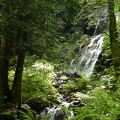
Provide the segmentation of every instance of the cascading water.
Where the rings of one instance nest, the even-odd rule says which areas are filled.
[[[62,120],[66,118],[65,114],[62,109],[58,106],[56,106],[49,108],[48,106],[43,112],[42,114],[41,112],[42,119],[51,120]]]
[[[92,73],[96,62],[99,56],[100,52],[101,53],[104,37],[100,34],[96,36],[91,39],[89,44],[88,44],[83,52],[78,59],[79,60],[72,60],[71,64],[71,68],[74,68],[73,72],[80,72],[85,74],[88,79],[90,77]],[[81,50],[81,45],[79,50],[80,52]],[[77,61],[75,64],[74,61]]]
[[[97,23],[96,28],[94,32],[94,37],[89,40],[85,40],[81,45],[79,48],[79,52],[80,52],[79,56],[78,56],[74,59],[71,62],[70,69],[71,67],[71,72],[76,73],[76,72],[85,74],[88,80],[92,73],[93,73],[94,67],[98,59],[99,55],[101,52],[104,39],[103,35],[102,34],[98,34],[100,33],[104,30],[107,29],[107,17],[106,10],[100,17]],[[63,120],[67,118],[67,119],[71,119],[75,116],[74,115],[73,111],[69,111],[69,115],[66,115],[62,109],[61,110],[61,105],[64,106],[66,108],[67,108],[75,102],[79,102],[78,100],[76,101],[74,99],[70,102],[71,101],[66,102],[65,97],[60,105],[51,107],[47,107],[41,114],[41,118],[47,120]],[[73,75],[75,75],[74,73]]]
[[[88,45],[83,48],[85,48],[78,58],[77,60],[72,60],[71,65],[72,68],[74,68],[74,71],[72,72],[77,72],[77,71],[81,72],[85,74],[88,79],[92,73],[96,62],[100,53],[101,53],[103,42],[104,36],[103,38],[102,34],[100,34],[96,36],[91,39]],[[60,106],[56,106],[52,107],[47,107],[41,114],[42,119],[51,120],[64,120],[65,118],[70,119],[74,117],[74,115],[73,111],[69,111],[70,115],[68,116],[64,113]],[[68,108],[72,103],[72,102],[76,102],[74,101],[67,103],[69,102],[66,101],[64,101],[60,104],[68,107],[65,108]],[[80,53],[82,51],[83,47],[87,41],[84,41],[81,45],[79,49]],[[75,63],[74,65],[74,61],[78,61]]]
[[[74,117],[73,111],[69,111],[70,115],[68,117],[61,108],[60,106],[54,106],[52,107],[47,107],[41,114],[41,118],[47,120],[64,120],[66,118],[70,119]]]
[[[85,45],[86,42],[88,42],[88,41],[84,41],[79,48],[79,52],[81,52],[83,48],[83,45],[84,47],[84,49],[82,53],[81,53],[79,57],[76,57],[79,59],[72,60],[71,65],[72,68],[74,68],[73,70],[74,73],[78,71],[83,73],[85,74],[87,78],[89,78],[93,71],[95,64],[102,49],[102,46],[104,37],[103,37],[102,34],[98,35],[94,37],[90,40],[88,45],[84,46]],[[73,111],[69,111],[69,116],[66,115],[63,111],[60,106],[54,106],[52,107],[48,107],[41,113],[41,117],[42,119],[51,120],[64,120],[65,118],[70,119],[74,117],[74,115]],[[63,98],[63,102],[60,104],[67,108],[75,102],[76,101],[68,102],[64,99]],[[74,65],[74,61],[78,61],[75,63]]]
[[[94,69],[94,67],[98,59],[99,55],[101,52],[104,39],[103,35],[101,34],[103,31],[108,29],[108,23],[107,19],[108,13],[107,15],[107,11],[106,7],[104,12],[100,13],[98,21],[96,25],[94,33],[94,37],[89,40],[90,41],[89,44],[85,44],[88,43],[88,40],[85,40],[81,45],[79,48],[79,54],[80,52],[79,56],[75,56],[77,57],[71,61],[70,68],[70,72],[74,73],[78,72],[76,73],[81,73],[85,74],[85,76],[89,79]]]

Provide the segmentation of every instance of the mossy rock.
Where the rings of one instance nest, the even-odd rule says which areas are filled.
[[[48,101],[48,100],[44,98],[44,99],[40,97],[36,97],[38,98],[30,98],[28,102],[26,103],[32,108],[30,109],[37,111],[35,112],[39,113],[45,109],[43,108],[50,106],[50,101]]]

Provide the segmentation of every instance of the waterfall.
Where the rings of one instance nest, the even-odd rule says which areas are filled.
[[[98,59],[100,53],[101,53],[103,42],[104,36],[103,38],[102,34],[100,34],[96,36],[91,39],[89,44],[85,47],[83,51],[78,58],[77,58],[73,60],[72,59],[71,66],[72,70],[73,68],[73,72],[79,72],[85,74],[85,75],[88,79],[91,75],[94,69],[94,67],[96,63],[96,62]],[[79,52],[80,52],[82,51],[82,47],[80,46]],[[76,61],[78,62],[75,62]]]
[[[98,19],[98,21],[96,25],[95,32],[94,30],[94,35],[97,35],[101,33],[105,30],[108,30],[108,12],[106,8],[101,14],[100,12],[100,15]]]

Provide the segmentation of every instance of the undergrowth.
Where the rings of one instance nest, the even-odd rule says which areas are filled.
[[[42,98],[49,99],[51,95],[52,96],[55,95],[57,92],[57,90],[53,87],[52,82],[54,75],[54,67],[46,61],[44,60],[37,60],[33,57],[34,58],[30,58],[28,55],[26,59],[25,58],[25,63],[24,68],[22,80],[22,96],[25,101],[25,99],[36,98],[40,97]],[[13,79],[14,75],[15,72],[13,67],[9,72],[10,87],[11,85],[12,87],[12,81],[14,78]]]
[[[86,106],[78,108],[75,109],[75,113],[77,114],[75,118],[72,119],[74,120],[119,120],[120,118],[120,105],[119,101],[120,97],[119,98],[120,94],[120,89],[115,92],[109,91],[111,90],[106,90],[99,88],[95,89],[91,91],[91,96],[93,96],[93,99],[86,102]]]

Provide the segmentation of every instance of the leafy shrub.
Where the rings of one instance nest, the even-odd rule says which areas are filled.
[[[32,118],[26,113],[20,110],[17,111],[18,116],[18,120],[32,120]]]
[[[57,90],[53,87],[52,82],[52,78],[54,75],[54,67],[46,61],[44,60],[36,60],[36,62],[34,57],[31,57],[31,58],[27,56],[27,59],[26,57],[25,62],[22,80],[22,96],[24,100],[24,101],[29,99],[32,98],[40,98],[44,99],[48,100],[47,99],[51,100],[50,96],[52,96],[56,94],[57,92]],[[14,69],[10,69],[12,70],[9,73],[10,84],[12,87],[12,81],[14,78],[14,71],[15,73]],[[56,99],[55,97],[53,100],[55,101],[54,99]]]
[[[111,54],[110,44],[110,40],[109,36],[105,34],[104,37],[104,38],[103,51],[104,52],[102,52],[104,57],[110,56]]]
[[[17,114],[18,116],[17,120],[36,120],[37,118],[36,119],[36,115],[35,111],[28,109],[27,111],[17,110]],[[35,115],[34,116],[34,114],[35,114]]]
[[[57,92],[55,88],[52,85],[52,78],[49,76],[51,72],[51,75],[54,69],[53,66],[52,66],[46,62],[44,60],[44,63],[40,62],[42,61],[36,61],[32,66],[24,68],[23,78],[23,82],[22,86],[23,84],[22,91],[23,97],[43,97],[43,98],[48,96],[49,95],[55,94]]]
[[[81,108],[76,109],[77,115],[73,120],[115,120],[119,119],[120,115],[120,104],[118,98],[118,96],[117,98],[119,92],[117,92],[113,93],[107,90],[101,89],[97,89],[93,90],[91,94],[95,97],[90,101],[88,101],[86,106]]]

